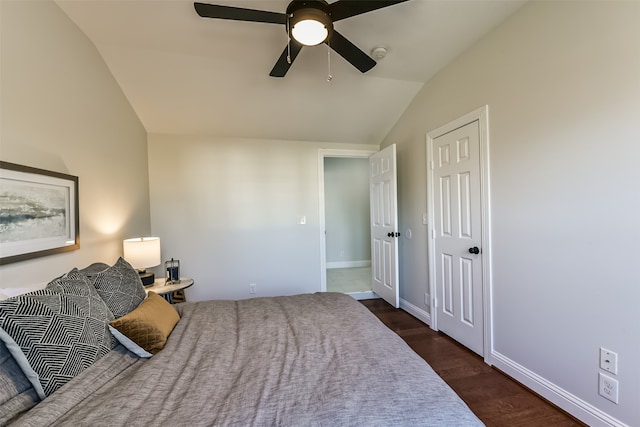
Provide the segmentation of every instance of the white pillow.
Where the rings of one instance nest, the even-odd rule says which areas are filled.
[[[141,347],[132,340],[130,339],[115,328],[109,324],[109,329],[112,334],[122,345],[135,354],[140,357],[144,358],[148,358],[152,357],[152,354],[148,352]]]
[[[27,286],[29,287],[13,288],[8,288],[0,289],[0,300],[5,300],[10,298],[16,296],[28,293],[37,290],[46,288],[46,282],[42,284],[37,284]]]

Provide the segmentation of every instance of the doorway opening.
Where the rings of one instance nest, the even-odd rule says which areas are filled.
[[[321,235],[321,291],[346,293],[357,299],[376,298],[372,291],[369,186],[369,157],[376,151],[362,150],[319,150],[319,171]]]

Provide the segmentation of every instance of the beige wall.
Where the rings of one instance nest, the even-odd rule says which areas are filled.
[[[162,237],[162,259],[180,259],[183,275],[195,278],[196,285],[187,290],[188,300],[221,299],[241,299],[256,296],[280,295],[321,291],[320,250],[318,148],[333,148],[375,150],[377,146],[325,144],[295,141],[261,140],[149,134],[149,162],[152,227],[155,234]],[[249,283],[256,283],[256,295],[249,295]],[[297,224],[300,216],[306,216],[306,225]]]
[[[423,297],[428,285],[426,262],[426,227],[421,225],[421,212],[426,211],[425,133],[488,103],[489,109],[493,284],[493,360],[497,365],[593,425],[636,425],[640,417],[639,312],[640,290],[636,263],[640,221],[640,2],[531,2],[428,82],[382,144],[398,143],[401,229],[413,228],[414,239],[401,241],[401,296],[405,301],[427,311]],[[598,396],[598,348],[602,346],[619,353],[620,400],[618,406]]]
[[[0,290],[38,286],[76,266],[82,267],[99,260],[111,263],[122,253],[122,238],[144,235],[150,233],[146,132],[108,69],[92,44],[52,1],[0,1],[1,26],[1,97],[0,160],[79,176],[80,228],[80,250],[11,264],[0,267]]]

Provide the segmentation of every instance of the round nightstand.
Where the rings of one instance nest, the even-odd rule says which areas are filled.
[[[194,280],[190,278],[182,278],[177,282],[175,281],[167,283],[165,279],[157,279],[152,286],[145,287],[145,292],[152,291],[162,296],[170,303],[174,303],[174,293],[181,291],[193,285],[194,284]]]

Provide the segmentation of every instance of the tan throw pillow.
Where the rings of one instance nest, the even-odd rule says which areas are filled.
[[[110,325],[132,340],[145,350],[154,355],[163,348],[169,336],[176,324],[180,319],[176,309],[163,298],[154,292],[149,292],[147,298],[135,309],[129,313],[117,319],[110,322]]]

